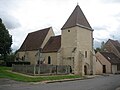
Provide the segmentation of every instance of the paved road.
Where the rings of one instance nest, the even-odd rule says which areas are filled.
[[[46,84],[35,84],[25,83],[13,81],[6,79],[0,79],[0,90],[114,90],[118,87],[120,87],[120,75],[112,75],[108,76],[98,76],[92,79],[80,80],[75,81],[63,82],[52,83]],[[120,90],[119,88],[118,90]]]

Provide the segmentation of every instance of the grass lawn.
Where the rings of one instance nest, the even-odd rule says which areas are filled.
[[[18,81],[29,82],[37,82],[50,80],[54,80],[67,79],[75,78],[79,78],[82,76],[76,75],[59,75],[45,76],[38,76],[30,77],[19,74],[14,73],[10,72],[7,71],[12,69],[9,67],[0,67],[0,78],[6,78]]]

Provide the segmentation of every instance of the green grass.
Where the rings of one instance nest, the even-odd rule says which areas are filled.
[[[37,76],[31,77],[25,76],[23,75],[10,72],[7,71],[12,69],[9,67],[0,67],[0,78],[6,78],[18,81],[27,82],[37,82],[50,80],[54,80],[67,79],[76,78],[80,78],[80,76],[78,75],[59,75],[45,76],[39,76],[35,77]]]

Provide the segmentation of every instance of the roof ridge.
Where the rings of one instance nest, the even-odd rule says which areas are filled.
[[[38,30],[28,33],[28,34],[35,33],[39,31],[46,30],[51,28],[53,27],[49,27],[45,28]]]
[[[75,21],[77,25],[78,20],[77,22],[78,18],[78,10],[77,10],[76,14],[77,12],[76,17],[76,21]],[[79,5],[77,5],[76,8],[78,9],[79,8]],[[77,7],[78,7],[78,8],[77,8]]]

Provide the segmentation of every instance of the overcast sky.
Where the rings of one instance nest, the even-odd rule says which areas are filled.
[[[120,40],[120,0],[0,0],[0,18],[2,18],[3,22],[8,29],[13,38],[13,42],[12,47],[13,50],[19,49],[19,48],[23,42],[28,33],[31,32],[45,28],[52,26],[55,33],[57,35],[61,34],[61,28],[64,24],[78,3],[84,13],[90,24],[94,30],[94,46],[97,47],[99,46],[102,41],[106,41],[108,39]]]

